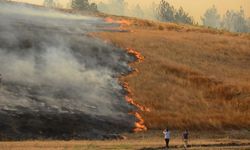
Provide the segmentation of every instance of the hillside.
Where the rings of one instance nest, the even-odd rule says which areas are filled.
[[[139,20],[132,18],[112,16],[113,20],[108,17],[108,21],[122,24],[120,28],[124,31],[128,30],[130,32],[104,32],[96,33],[93,35],[106,40],[117,46],[124,48],[131,48],[139,52],[144,58],[143,62],[130,64],[139,71],[121,79],[128,83],[134,100],[141,105],[147,107],[151,111],[140,111],[145,121],[146,126],[150,129],[162,129],[169,127],[172,129],[182,129],[186,128],[191,129],[249,129],[250,127],[250,65],[250,35],[238,34],[195,26],[191,26],[171,24]],[[105,14],[101,17],[107,17]]]

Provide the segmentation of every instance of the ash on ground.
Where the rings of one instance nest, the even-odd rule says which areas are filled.
[[[56,139],[100,139],[104,138],[108,135],[114,135],[132,130],[135,120],[134,116],[127,114],[135,108],[127,103],[124,98],[125,93],[122,87],[120,86],[117,78],[122,74],[128,74],[131,70],[127,63],[134,61],[135,58],[127,54],[124,50],[120,49],[96,39],[86,36],[90,32],[100,31],[99,27],[107,26],[103,20],[98,18],[66,14],[52,10],[41,8],[36,8],[26,5],[14,5],[1,2],[0,7],[0,72],[2,79],[0,89],[0,139],[5,140],[14,139],[14,140],[47,138]]]

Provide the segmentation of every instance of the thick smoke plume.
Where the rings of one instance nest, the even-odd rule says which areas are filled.
[[[1,138],[14,138],[54,137],[59,139],[61,135],[73,137],[88,138],[100,138],[100,134],[116,133],[133,128],[134,117],[127,114],[133,107],[126,103],[124,99],[124,91],[118,82],[117,77],[122,74],[125,74],[132,70],[126,64],[134,59],[121,49],[118,49],[99,40],[87,36],[88,32],[98,31],[102,27],[108,26],[101,19],[67,14],[50,10],[23,5],[12,5],[0,2],[0,74],[2,74],[2,81],[0,91],[0,114]],[[97,132],[99,137],[94,136]]]

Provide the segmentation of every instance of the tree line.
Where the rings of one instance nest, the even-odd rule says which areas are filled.
[[[158,6],[157,6],[155,11],[156,17],[158,20],[166,22],[182,23],[187,24],[194,24],[194,20],[192,16],[190,16],[187,12],[186,13],[182,7],[181,7],[178,9],[174,8],[174,6],[169,3],[165,0],[161,0]]]
[[[245,15],[244,9],[241,7],[239,11],[231,10],[227,10],[225,14],[222,16],[219,14],[217,8],[214,6],[213,6],[207,10],[201,19],[204,26],[220,29],[223,29],[228,30],[232,32],[250,32],[250,18],[247,18]]]
[[[69,4],[70,8],[75,10],[90,11],[97,11],[97,4],[95,3],[90,3],[89,0],[71,0],[71,2]],[[61,5],[56,1],[58,0],[44,0],[44,6],[53,8],[54,7],[58,7],[58,5]]]
[[[103,12],[113,14],[125,16],[130,16],[149,19],[154,19],[166,22],[171,22],[189,24],[194,24],[194,19],[181,7],[178,9],[176,9],[165,0],[161,0],[159,4],[152,3],[152,5],[150,8],[146,8],[149,10],[143,9],[138,3],[134,6],[130,6],[130,8],[128,8],[128,3],[124,0],[110,0],[106,2],[100,2],[98,5],[98,10],[102,11]]]
[[[126,0],[111,0],[104,2],[94,3],[90,3],[89,0],[71,0],[69,4],[71,9],[89,11],[101,11],[107,13],[118,15],[126,16],[130,16],[149,19],[154,19],[165,22],[181,23],[186,24],[195,24],[194,18],[190,15],[181,7],[177,9],[166,0],[161,0],[159,4],[152,3],[152,6],[146,10],[144,9],[138,4],[129,8]],[[204,15],[201,17],[202,25],[209,27],[228,30],[232,32],[250,32],[250,18],[247,18],[245,15],[244,9],[241,7],[239,11],[232,10],[228,10],[225,14],[221,16],[218,12],[217,8],[214,6],[205,11]],[[48,7],[55,7],[58,5],[57,0],[44,0],[44,5]]]
[[[137,4],[133,6],[128,7],[128,2],[127,4],[126,0],[110,0],[105,2],[103,1],[102,1],[97,4],[98,6],[98,10],[102,12],[109,13],[107,14],[112,14],[124,16],[130,16],[135,17],[142,18],[146,17],[144,12],[139,4]]]

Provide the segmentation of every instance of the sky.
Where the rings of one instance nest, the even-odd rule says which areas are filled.
[[[213,6],[214,5],[216,6],[220,14],[223,14],[229,9],[239,10],[241,6],[242,6],[245,11],[245,15],[248,17],[250,17],[250,0],[166,0],[169,2],[173,5],[178,8],[178,7],[182,6],[190,15],[194,17],[196,21],[199,21],[201,16],[204,14],[205,10]],[[158,3],[159,3],[160,0],[126,0],[129,4],[130,6],[138,4],[140,4],[142,8],[148,8],[153,2]],[[14,1],[19,1],[32,3],[37,4],[42,4],[43,2],[43,0],[16,0]],[[56,0],[62,4],[65,5],[71,0]],[[108,1],[106,0],[89,0],[92,1],[98,2],[103,1]]]

